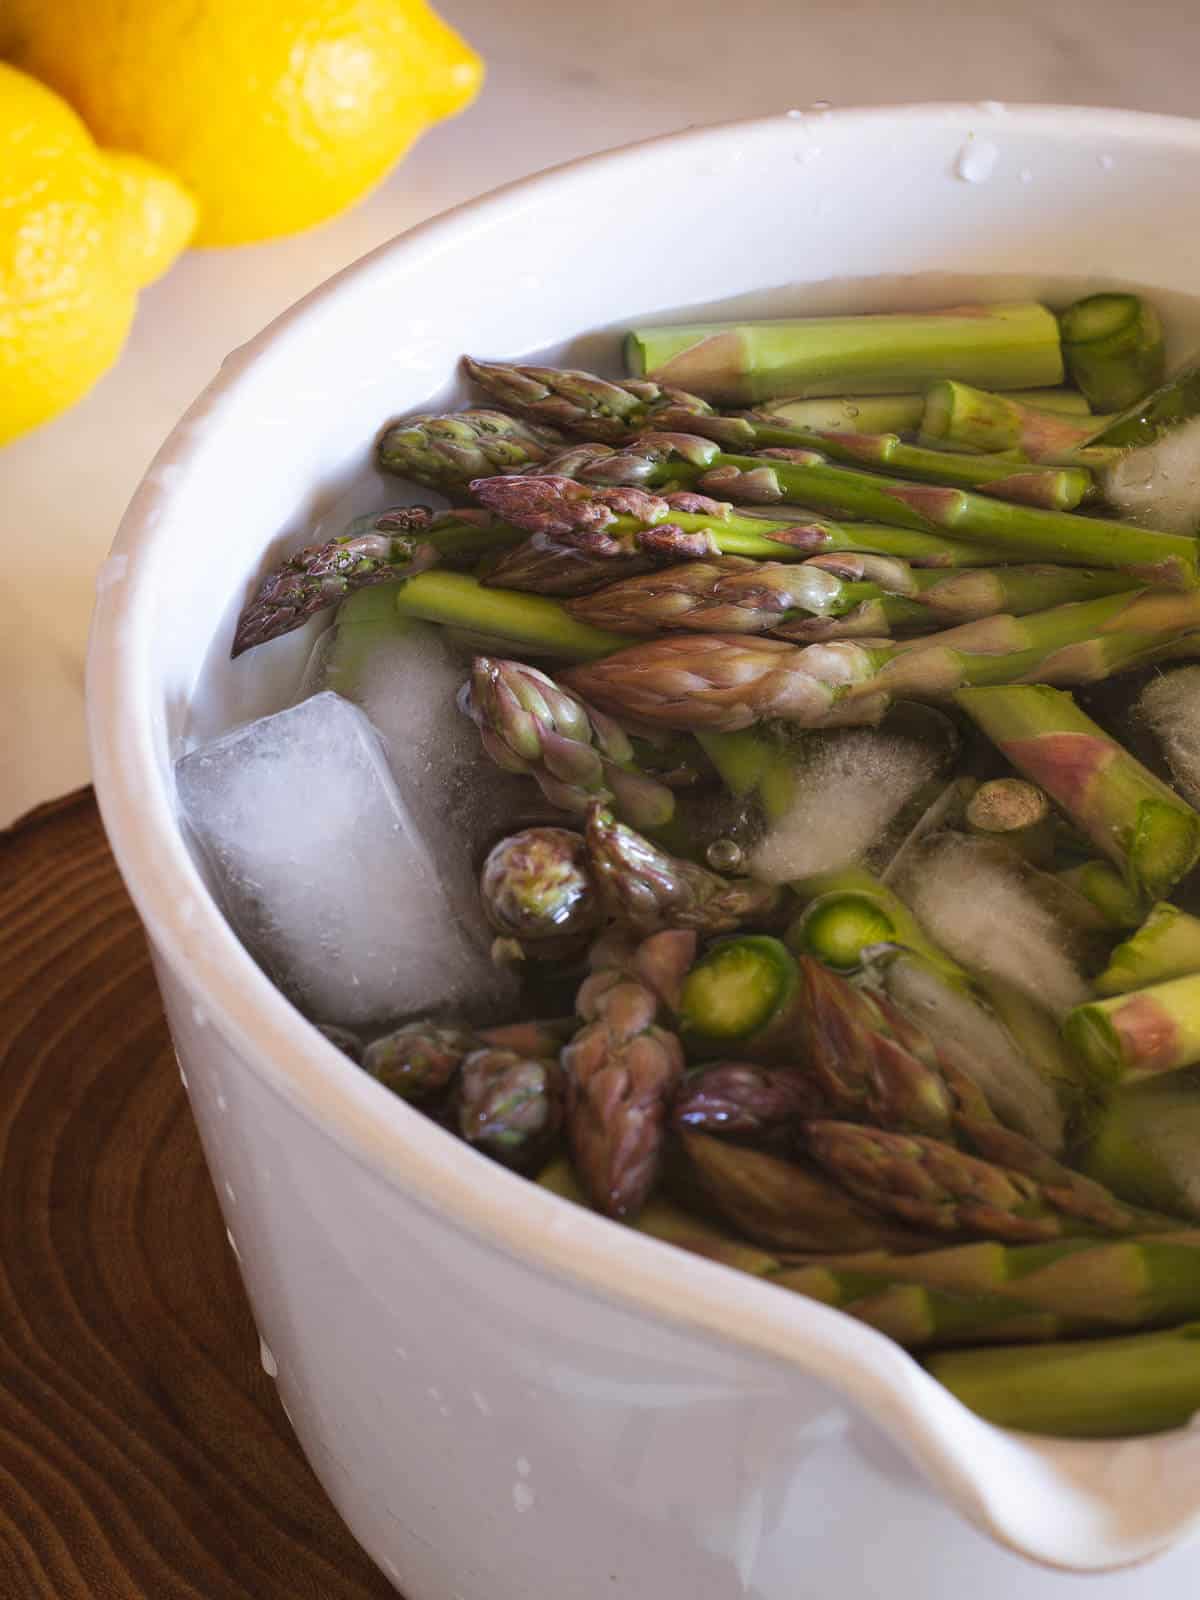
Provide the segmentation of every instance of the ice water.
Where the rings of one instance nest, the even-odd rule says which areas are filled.
[[[361,708],[328,689],[229,733],[181,758],[176,767],[179,801],[233,924],[258,961],[297,1005],[315,1020],[361,1027],[444,1008],[486,1014],[510,999],[512,980],[491,963],[477,895],[472,906],[456,895],[436,848],[448,835],[430,836],[392,776],[380,737]]]

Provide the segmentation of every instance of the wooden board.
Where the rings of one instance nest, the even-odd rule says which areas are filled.
[[[174,1058],[140,925],[113,863],[90,789],[34,811],[0,837],[0,1600],[395,1600],[395,1592],[352,1541],[308,1469],[259,1361],[258,1341],[208,1178]]]

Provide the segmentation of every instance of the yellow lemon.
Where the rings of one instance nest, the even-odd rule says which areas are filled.
[[[3,0],[0,11],[0,54],[52,85],[72,104],[102,143],[138,152],[174,172],[200,202],[199,245],[245,243],[298,230],[328,218],[365,194],[430,124],[461,109],[475,96],[482,78],[482,62],[423,0]]]
[[[42,84],[0,62],[0,443],[43,421],[74,402],[101,376],[119,352],[135,310],[137,288],[158,275],[186,244],[195,222],[195,205],[176,180],[137,157],[101,151],[70,106]]]

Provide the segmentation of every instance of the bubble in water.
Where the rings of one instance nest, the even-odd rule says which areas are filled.
[[[706,854],[709,865],[716,871],[725,873],[738,871],[744,860],[744,851],[733,839],[722,838],[714,841],[709,845]]]
[[[975,141],[972,135],[959,151],[955,168],[956,176],[966,182],[976,184],[987,182],[994,171],[999,158],[999,148],[990,141]]]

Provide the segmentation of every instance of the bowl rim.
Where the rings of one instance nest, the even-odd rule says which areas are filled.
[[[733,141],[773,140],[805,117],[844,128],[934,124],[943,129],[1015,128],[1064,140],[1093,133],[1112,141],[1200,147],[1200,120],[1094,107],[936,103],[789,112],[673,132],[558,164],[451,208],[384,243],[316,286],[231,355],[163,442],[124,515],[108,558],[99,571],[87,660],[87,719],[97,799],[120,870],[157,952],[182,980],[211,1026],[255,1074],[358,1164],[452,1225],[587,1294],[635,1307],[724,1345],[733,1344],[808,1371],[850,1397],[901,1442],[937,1482],[1001,1541],[1051,1561],[1064,1559],[1050,1534],[1034,1550],[1007,1495],[989,1492],[979,1460],[1029,1474],[1031,1442],[985,1423],[960,1404],[888,1337],[830,1308],[612,1223],[484,1159],[354,1067],[287,1002],[237,942],[187,853],[155,750],[159,732],[147,655],[157,554],[169,544],[169,504],[187,491],[189,473],[248,373],[295,339],[330,299],[357,290],[375,273],[415,267],[481,230],[513,207],[637,160],[650,148],[701,157]],[[1069,1491],[1074,1477],[1088,1478],[1110,1442],[1038,1442],[1036,1452],[1054,1463],[1053,1486]],[[1106,1565],[1150,1554],[1178,1535],[1174,1526],[1135,1552],[1114,1557]]]

